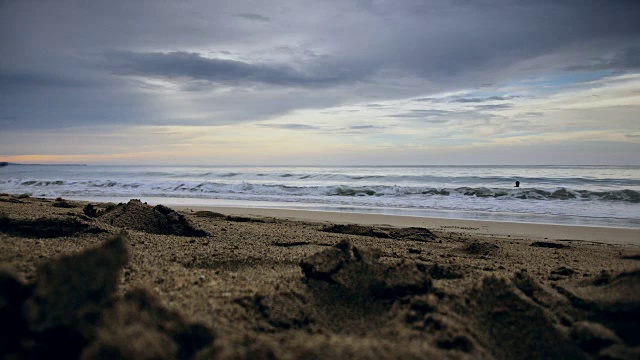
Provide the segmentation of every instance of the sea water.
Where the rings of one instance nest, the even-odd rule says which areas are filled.
[[[324,166],[81,166],[51,165],[11,165],[0,168],[0,193],[26,193],[39,197],[59,197],[97,201],[125,201],[131,198],[168,205],[194,205],[264,207],[387,214],[489,220],[640,228],[640,166],[352,166],[346,167]],[[518,180],[521,187],[513,186]]]

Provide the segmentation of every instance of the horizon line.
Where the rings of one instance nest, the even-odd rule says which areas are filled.
[[[384,164],[120,164],[98,163],[24,163],[4,162],[0,161],[0,166],[16,165],[19,166],[150,166],[167,167],[171,166],[176,167],[206,167],[210,166],[215,167],[257,167],[261,166],[266,167],[445,167],[449,166],[454,167],[491,166],[594,166],[640,166],[640,164],[402,164],[398,165]]]

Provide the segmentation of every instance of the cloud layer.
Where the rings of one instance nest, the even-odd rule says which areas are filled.
[[[272,151],[272,162],[286,161],[288,154],[268,144],[274,139],[288,139],[294,134],[325,147],[326,153],[381,151],[392,148],[415,160],[426,154],[462,146],[505,146],[505,138],[518,138],[540,144],[546,139],[565,139],[576,146],[587,146],[587,139],[565,137],[570,133],[590,134],[589,141],[606,141],[613,149],[637,146],[640,127],[637,123],[640,63],[640,26],[636,14],[640,13],[640,2],[631,0],[607,1],[442,0],[430,1],[351,0],[347,1],[154,1],[6,0],[0,6],[0,155],[11,156],[39,152],[67,155],[87,149],[68,149],[38,137],[38,132],[73,131],[95,137],[95,132],[134,133],[169,127],[183,127],[183,132],[208,132],[208,141],[244,147],[245,141]],[[157,152],[159,144],[198,142],[197,136],[179,140],[161,132],[155,133],[147,146]],[[121,153],[134,144],[120,141],[118,147],[101,148],[100,153]],[[523,146],[521,142],[512,141],[509,146]]]

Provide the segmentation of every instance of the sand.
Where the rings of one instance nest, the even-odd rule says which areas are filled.
[[[504,359],[521,358],[636,359],[640,357],[640,252],[638,230],[414,218],[407,217],[259,209],[154,207],[138,202],[114,205],[0,195],[0,342],[0,358],[73,358],[188,359],[309,358],[348,359],[401,358]]]
[[[469,234],[500,237],[525,237],[531,239],[553,239],[561,241],[583,241],[600,242],[608,244],[640,245],[640,229],[624,228],[615,228],[529,223],[504,222],[473,220],[432,218],[373,214],[277,209],[247,208],[233,207],[189,206],[174,206],[174,208],[186,211],[197,211],[201,210],[210,211],[231,215],[262,217],[270,217],[315,222],[324,222],[384,226],[407,227],[421,227],[445,231],[462,231]]]

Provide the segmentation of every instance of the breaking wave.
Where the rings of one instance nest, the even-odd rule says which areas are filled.
[[[598,191],[560,187],[552,189],[526,188],[453,187],[439,188],[430,187],[379,185],[364,186],[342,185],[305,186],[277,184],[261,184],[248,182],[224,183],[207,181],[203,182],[163,181],[136,181],[88,180],[71,181],[57,180],[11,180],[0,180],[0,190],[5,191],[31,193],[37,196],[75,196],[92,195],[119,196],[140,195],[166,197],[192,197],[225,198],[225,195],[242,195],[246,197],[279,196],[294,198],[309,196],[316,198],[321,197],[376,197],[395,198],[410,197],[427,199],[434,196],[493,198],[497,200],[568,200],[591,201],[614,201],[634,203],[640,203],[640,192],[632,189]],[[227,173],[227,177],[232,177],[238,174]]]

